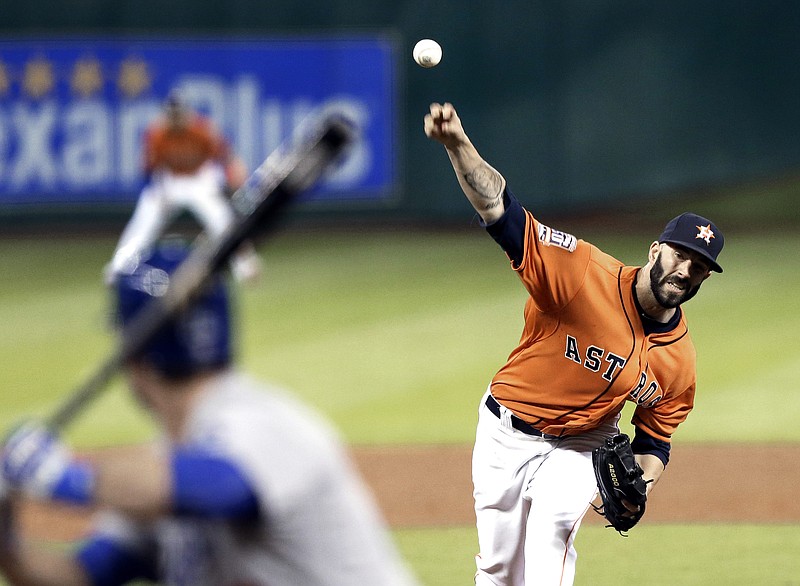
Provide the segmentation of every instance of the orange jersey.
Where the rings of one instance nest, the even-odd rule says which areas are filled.
[[[193,174],[207,161],[216,160],[224,164],[229,156],[229,149],[225,140],[215,132],[209,122],[199,116],[193,116],[185,127],[172,127],[160,122],[149,129],[145,137],[145,167],[148,172],[160,169],[164,169],[177,174]]]
[[[524,252],[518,267],[512,264],[530,295],[524,309],[524,328],[518,345],[491,381],[492,395],[517,415],[546,434],[571,435],[593,428],[622,409],[626,400],[637,402],[633,422],[654,437],[666,442],[692,409],[696,384],[695,349],[682,313],[676,327],[665,333],[646,334],[634,300],[633,285],[639,268],[627,266],[587,242],[546,227],[525,210]]]

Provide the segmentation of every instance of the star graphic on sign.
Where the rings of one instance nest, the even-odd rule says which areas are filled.
[[[117,85],[121,93],[128,98],[133,98],[138,96],[148,90],[151,84],[151,75],[147,64],[144,60],[134,57],[128,57],[121,63]]]
[[[702,239],[706,241],[706,243],[710,245],[712,238],[716,238],[711,228],[710,224],[706,226],[696,226],[698,233],[695,238],[698,239]]]
[[[86,98],[98,92],[102,89],[103,81],[101,66],[100,62],[95,58],[81,58],[76,62],[73,68],[71,79],[71,87],[74,92],[82,97]]]
[[[55,85],[55,78],[52,63],[43,57],[38,57],[26,63],[24,70],[22,86],[25,93],[31,97],[36,98],[40,98],[52,91]]]

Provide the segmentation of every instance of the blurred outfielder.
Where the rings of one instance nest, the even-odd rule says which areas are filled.
[[[157,444],[132,449],[121,462],[107,459],[80,460],[45,426],[28,422],[11,434],[2,450],[2,474],[15,493],[99,509],[93,533],[74,555],[21,542],[11,514],[3,519],[0,567],[12,583],[61,586],[122,584],[141,579],[171,585],[262,586],[410,586],[416,583],[401,560],[373,500],[361,480],[337,434],[324,419],[281,390],[259,384],[232,367],[233,344],[228,291],[219,277],[126,364],[124,372],[134,396],[154,417],[164,436]],[[182,243],[165,242],[129,272],[119,274],[115,290],[121,334],[150,299],[165,294],[172,274],[187,253]]]
[[[233,191],[239,188],[247,177],[246,165],[233,153],[230,145],[207,118],[192,110],[177,93],[172,92],[166,101],[163,115],[148,128],[144,138],[144,171],[148,180],[139,197],[133,214],[122,233],[111,260],[105,270],[105,282],[112,286],[118,274],[129,264],[135,264],[138,256],[156,241],[171,222],[184,210],[188,210],[211,237],[215,237],[225,231],[234,220],[234,213],[225,194],[226,189]],[[252,245],[245,243],[238,254],[232,258],[231,268],[236,279],[253,282],[260,274],[260,261]]]

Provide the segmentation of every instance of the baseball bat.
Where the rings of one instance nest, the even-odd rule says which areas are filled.
[[[216,273],[224,268],[232,255],[245,240],[258,242],[274,231],[278,221],[290,202],[313,186],[332,163],[336,161],[356,137],[356,126],[343,112],[332,110],[321,115],[310,127],[309,133],[270,154],[233,195],[231,201],[236,213],[236,219],[227,230],[216,238],[200,237],[195,241],[188,256],[174,272],[166,293],[161,297],[152,298],[125,330],[114,351],[83,383],[73,390],[45,421],[52,430],[62,430],[102,391],[128,360],[142,350],[158,330],[192,300],[209,282]]]

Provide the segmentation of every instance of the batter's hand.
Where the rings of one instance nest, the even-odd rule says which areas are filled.
[[[2,447],[2,481],[12,488],[34,497],[40,498],[68,500],[74,502],[83,502],[88,499],[93,479],[89,468],[73,459],[71,451],[60,441],[58,437],[43,424],[35,421],[28,421],[18,426],[8,437]]]
[[[430,112],[424,117],[424,128],[426,135],[430,138],[439,142],[449,149],[454,148],[468,140],[459,117],[451,103],[445,102],[444,104],[434,103],[430,105]]]

